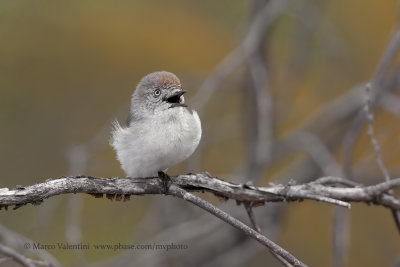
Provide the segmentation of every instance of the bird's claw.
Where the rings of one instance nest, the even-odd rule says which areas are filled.
[[[169,188],[169,187],[171,180],[169,176],[169,175],[162,171],[159,171],[158,173],[158,177],[161,179],[164,191],[164,194],[168,194]]]

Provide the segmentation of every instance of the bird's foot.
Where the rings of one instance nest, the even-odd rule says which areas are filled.
[[[164,193],[164,194],[168,194],[168,190],[171,182],[171,180],[169,176],[169,175],[162,171],[159,171],[158,174],[158,176],[161,180],[163,185]]]

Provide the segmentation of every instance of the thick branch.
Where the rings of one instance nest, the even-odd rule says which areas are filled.
[[[346,207],[350,207],[349,202],[361,202],[378,204],[389,208],[400,210],[400,200],[394,196],[387,194],[389,190],[400,186],[400,178],[369,186],[355,186],[351,184],[341,183],[342,179],[335,177],[323,177],[313,182],[299,185],[275,185],[268,187],[257,187],[246,184],[236,184],[224,181],[207,173],[173,176],[171,178],[174,184],[188,191],[206,191],[227,199],[233,199],[239,202],[251,202],[255,205],[270,202],[294,201],[308,199],[321,201]],[[11,190],[7,188],[0,189],[0,208],[11,206],[19,207],[28,204],[39,204],[45,199],[56,195],[72,193],[87,193],[101,198],[105,193],[108,199],[127,200],[132,195],[157,194],[164,194],[164,187],[159,178],[142,178],[130,179],[108,178],[96,178],[88,176],[77,176],[75,177],[64,177],[25,187],[19,186]]]
[[[132,195],[155,194],[168,194],[176,196],[200,207],[250,236],[268,248],[277,259],[286,264],[296,266],[305,266],[302,262],[263,235],[213,205],[190,193],[187,191],[206,191],[211,192],[220,197],[234,199],[247,205],[246,209],[251,210],[251,203],[255,205],[271,201],[289,201],[311,199],[349,207],[348,201],[371,202],[395,209],[400,210],[400,201],[393,196],[386,193],[393,188],[400,186],[400,178],[384,182],[376,185],[366,186],[344,183],[344,179],[336,177],[323,177],[313,182],[301,185],[275,185],[268,187],[257,187],[247,184],[236,184],[224,181],[205,173],[199,174],[190,174],[171,177],[172,183],[169,188],[165,188],[165,182],[156,177],[128,179],[110,178],[96,178],[88,176],[64,177],[25,187],[19,186],[11,190],[7,188],[0,189],[0,209],[13,205],[17,208],[29,203],[39,204],[45,199],[57,195],[71,193],[87,193],[101,198],[105,193],[107,198],[118,200],[127,200]]]

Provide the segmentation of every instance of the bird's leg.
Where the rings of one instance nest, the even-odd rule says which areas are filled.
[[[168,194],[169,182],[170,184],[171,180],[169,176],[169,175],[162,171],[160,171],[158,172],[158,176],[161,180],[164,188],[164,194]]]

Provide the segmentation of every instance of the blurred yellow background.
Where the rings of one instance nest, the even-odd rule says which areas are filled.
[[[28,185],[64,175],[86,174],[103,177],[124,177],[106,136],[111,128],[110,122],[117,117],[122,123],[127,115],[130,96],[141,77],[153,71],[167,70],[177,74],[188,93],[186,97],[189,106],[197,100],[192,98],[205,79],[243,38],[254,11],[253,2],[233,0],[209,1],[180,0],[164,1],[3,1],[0,7],[0,188]],[[395,29],[398,12],[398,1],[348,1],[340,0],[320,1],[303,0],[292,2],[272,25],[264,48],[269,77],[269,87],[274,99],[275,138],[280,139],[310,119],[315,112],[354,87],[370,79]],[[67,195],[47,199],[39,206],[29,205],[14,211],[0,211],[0,224],[40,243],[68,241],[70,219],[77,215],[83,242],[96,243],[143,242],[157,235],[163,228],[136,229],[155,200],[174,203],[180,202],[170,197],[154,196],[134,197],[128,202],[114,202],[89,196]],[[241,68],[224,80],[201,113],[203,129],[202,149],[191,163],[185,162],[170,170],[169,174],[203,171],[235,181],[230,175],[245,161],[247,146],[242,114],[243,85],[238,82],[242,72]],[[327,204],[307,202],[282,204],[285,209],[275,241],[310,266],[332,266],[332,220],[334,208]],[[348,258],[344,266],[392,266],[400,256],[400,239],[389,211],[380,207],[353,204],[348,212],[350,218]],[[375,135],[382,146],[383,158],[393,178],[400,175],[400,122],[398,117],[378,108],[375,119]],[[381,177],[375,162],[374,153],[365,126],[356,140],[353,163],[363,163],[356,171],[357,177],[364,177],[360,182],[367,184],[379,182]],[[54,250],[49,252],[64,266],[88,264],[118,256],[118,251],[82,251],[78,261],[74,251]],[[287,166],[296,159],[308,157],[301,151],[292,153],[273,163],[263,173],[260,184],[265,185],[272,181],[287,182],[290,178]],[[246,260],[246,266],[280,266],[264,248]],[[85,163],[75,153],[80,145],[89,142],[102,131]],[[189,249],[177,253],[195,255],[204,247],[195,245],[199,240],[188,240]],[[331,150],[341,167],[343,147],[341,142]],[[194,208],[194,213],[182,219],[191,221],[202,213]],[[170,266],[181,266],[185,264],[176,259],[169,262]],[[348,123],[335,125],[336,129],[349,129]],[[85,167],[71,167],[71,155],[75,164]],[[73,210],[75,196],[79,210]],[[232,204],[219,203],[223,209]],[[331,132],[325,132],[321,138],[327,138]],[[268,209],[273,203],[256,209]],[[231,227],[220,222],[221,227]]]

